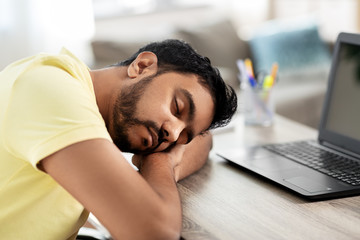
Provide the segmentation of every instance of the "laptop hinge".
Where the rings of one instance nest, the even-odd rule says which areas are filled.
[[[360,159],[360,155],[343,148],[340,147],[325,141],[321,141],[321,145],[322,145],[331,149],[333,149],[337,151],[353,157],[358,159],[358,160]]]

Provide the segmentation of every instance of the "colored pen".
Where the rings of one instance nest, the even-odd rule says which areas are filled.
[[[243,79],[248,81],[251,87],[256,87],[256,83],[257,84],[254,77],[247,71],[246,65],[243,60],[239,59],[237,62],[237,65],[239,69],[241,75]]]
[[[246,71],[248,74],[248,76],[249,82],[252,87],[256,87],[257,83],[255,77],[251,60],[247,58],[248,59],[245,59],[244,63],[246,70]]]
[[[240,59],[236,61],[239,72],[240,72],[241,80],[245,81],[246,80],[247,82],[248,78],[248,75],[247,75],[244,63],[244,61]]]
[[[275,61],[275,63],[273,63],[271,71],[271,75],[273,79],[273,81],[275,81],[277,76],[278,69],[278,65]]]
[[[262,87],[265,89],[267,89],[271,88],[274,84],[276,80],[278,69],[278,65],[275,61],[275,63],[273,63],[271,71],[271,74],[266,76],[263,83]]]
[[[268,89],[272,87],[274,83],[274,79],[271,75],[267,75],[264,80],[262,87],[265,89]]]
[[[246,69],[249,75],[253,77],[255,80],[255,75],[253,69],[252,63],[250,59],[246,58],[248,59],[245,59],[245,63],[244,61]]]

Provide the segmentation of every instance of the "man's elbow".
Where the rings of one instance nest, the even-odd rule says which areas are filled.
[[[163,240],[179,240],[181,236],[180,237],[180,232],[181,231],[170,228],[162,227],[163,228],[158,230],[156,235],[153,235],[155,236],[151,238],[147,238],[145,239]]]
[[[137,233],[133,234],[130,234],[130,238],[125,238],[127,239],[152,240],[179,240],[181,231],[180,230],[169,227],[165,224],[164,225],[155,227],[152,227],[150,231],[142,231],[140,226],[138,230],[135,231],[140,231],[143,233],[139,234]],[[125,239],[123,234],[111,233],[112,239],[117,240]],[[149,225],[153,226],[154,225],[150,223]],[[122,227],[124,226],[119,226]]]
[[[158,221],[154,224],[154,228],[158,234],[156,238],[153,239],[158,239],[171,240],[169,239],[179,240],[180,238],[181,231],[182,225],[182,220],[181,216],[175,216],[176,214],[163,208],[159,213],[158,218],[157,216]]]
[[[142,215],[142,219],[138,221],[134,230],[126,229],[126,233],[124,238],[124,226],[118,226],[117,230],[121,230],[118,232],[111,233],[113,239],[120,239],[159,240],[179,240],[181,232],[182,225],[182,221],[181,216],[177,216],[171,211],[162,206],[155,214],[153,213],[147,217]]]

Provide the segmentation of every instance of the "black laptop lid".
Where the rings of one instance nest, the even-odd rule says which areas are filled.
[[[347,151],[360,155],[360,34],[340,33],[334,48],[331,70],[329,76],[329,82],[319,130],[319,141],[329,143]]]

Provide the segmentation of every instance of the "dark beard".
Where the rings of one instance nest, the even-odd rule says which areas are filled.
[[[114,134],[113,139],[114,144],[123,152],[131,152],[136,154],[141,153],[145,154],[137,149],[131,147],[128,134],[128,129],[136,125],[142,125],[149,129],[152,128],[159,134],[159,138],[162,139],[159,128],[155,122],[149,120],[145,121],[140,120],[135,117],[135,115],[137,108],[137,104],[141,96],[144,92],[147,86],[153,79],[157,75],[153,75],[145,78],[133,85],[125,89],[123,89],[117,98],[114,108],[112,121],[113,121]],[[158,142],[161,143],[161,141]]]

